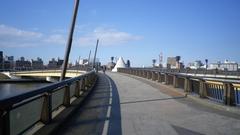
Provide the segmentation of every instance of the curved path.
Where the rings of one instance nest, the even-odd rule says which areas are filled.
[[[108,76],[100,74],[97,84],[88,100],[76,113],[73,117],[63,124],[62,128],[58,130],[57,134],[91,134],[130,135],[202,135],[204,134],[215,135],[223,134],[240,135],[240,116],[232,113],[215,109],[199,104],[184,96],[175,92],[166,90],[166,87],[157,84],[143,79],[130,77],[122,74],[114,73],[107,73]]]

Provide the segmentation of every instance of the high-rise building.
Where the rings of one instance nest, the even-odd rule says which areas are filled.
[[[32,58],[32,68],[35,69],[43,69],[44,68],[43,61],[42,59],[38,57],[37,60],[33,60]]]
[[[211,63],[209,66],[209,69],[217,69],[222,70],[233,71],[237,71],[238,69],[238,63],[234,62],[231,62],[227,60],[226,59],[223,63],[219,61],[220,62],[215,63]]]
[[[16,63],[15,69],[18,70],[31,70],[32,69],[31,62],[27,60],[26,61],[24,57],[21,57],[20,60],[17,60]]]
[[[63,64],[64,60],[62,60],[59,58],[58,57],[57,66],[59,69]]]
[[[57,62],[54,57],[53,59],[52,57],[52,61],[51,59],[48,64],[48,68],[51,69],[57,68]]]
[[[13,69],[14,67],[14,56],[6,56],[4,63],[4,69]]]
[[[4,52],[0,51],[0,69],[3,69],[3,63],[4,65],[3,60],[3,53]]]
[[[167,68],[176,68],[177,64],[177,61],[176,57],[168,57],[167,60]]]
[[[181,56],[178,56],[174,57],[168,57],[167,60],[167,68],[178,69],[184,68],[184,66],[183,62],[180,62]]]

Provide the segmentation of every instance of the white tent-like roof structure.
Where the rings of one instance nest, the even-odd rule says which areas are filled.
[[[117,68],[126,68],[126,66],[122,57],[119,57],[119,58],[115,66],[112,70],[112,72],[117,72]]]

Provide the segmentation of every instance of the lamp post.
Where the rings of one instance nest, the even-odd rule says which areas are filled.
[[[69,56],[71,49],[73,36],[75,24],[76,20],[77,14],[79,3],[80,0],[75,0],[74,8],[74,12],[73,13],[71,25],[68,38],[67,45],[66,47],[64,60],[63,67],[60,80],[61,81],[65,79],[65,76],[67,68],[69,57]]]

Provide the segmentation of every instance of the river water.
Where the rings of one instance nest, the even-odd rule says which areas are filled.
[[[36,89],[50,84],[51,83],[43,82],[13,82],[15,83],[11,82],[5,82],[7,83],[3,82],[5,83],[0,83],[0,99],[1,99],[14,96],[23,93],[30,91],[32,91]]]

